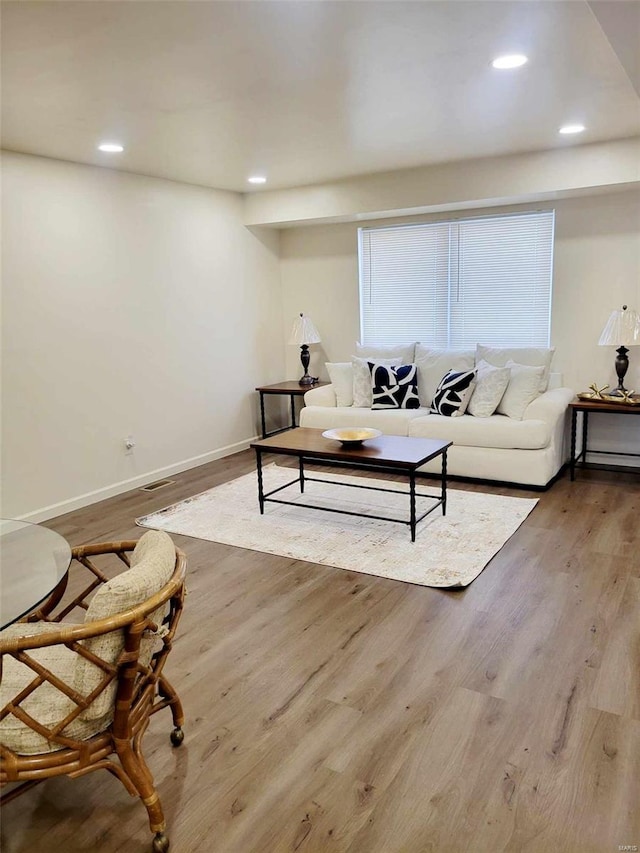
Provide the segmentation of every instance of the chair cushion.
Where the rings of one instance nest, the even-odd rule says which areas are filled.
[[[49,682],[45,682],[32,692],[19,706],[42,725],[48,728],[53,727],[77,707],[74,702]],[[63,749],[64,745],[46,739],[12,714],[8,714],[0,723],[0,740],[3,745],[17,753],[25,755],[53,752]],[[77,654],[62,644],[26,651],[27,655],[49,670],[69,686],[73,688]],[[0,708],[10,701],[36,677],[36,672],[6,653],[3,657],[3,671],[0,686]],[[113,707],[101,716],[88,720],[78,717],[62,731],[61,735],[75,739],[84,740],[108,728],[113,718]],[[5,628],[0,634],[0,640],[50,633],[58,628],[56,624],[39,622],[30,624],[18,623]]]
[[[169,535],[163,531],[148,531],[139,540],[131,556],[129,569],[112,578],[100,587],[91,601],[85,617],[85,624],[105,619],[123,612],[141,604],[158,592],[168,583],[174,571],[176,556],[175,547]],[[122,651],[124,642],[122,629],[114,631],[83,641],[85,648],[103,660],[114,664]],[[88,660],[77,655],[75,687],[86,696],[95,689],[104,677],[104,671]],[[114,702],[116,686],[115,680],[107,689],[102,692],[83,714],[86,719],[95,719],[103,716]],[[148,664],[152,654],[153,641],[143,640],[140,656],[141,663]],[[169,608],[167,603],[150,615],[153,622],[160,623]]]

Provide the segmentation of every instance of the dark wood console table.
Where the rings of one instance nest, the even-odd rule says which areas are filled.
[[[264,386],[258,386],[255,390],[259,392],[260,398],[260,406],[262,437],[263,439],[271,435],[296,427],[296,412],[295,401],[296,397],[302,398],[306,392],[315,388],[321,387],[330,384],[325,381],[319,381],[311,385],[301,386],[298,381],[286,381]],[[290,397],[291,415],[291,426],[269,432],[266,431],[265,408],[264,399],[265,395],[285,395]]]
[[[588,419],[590,413],[636,415],[640,415],[640,405],[632,405],[607,401],[599,402],[588,400],[574,400],[568,404],[572,414],[571,429],[570,477],[573,482],[575,478],[575,471],[576,465],[580,460],[585,467],[587,452],[595,454],[636,457],[640,458],[640,453],[613,451],[588,450]],[[577,413],[581,411],[583,415],[582,424],[581,452],[576,457]]]

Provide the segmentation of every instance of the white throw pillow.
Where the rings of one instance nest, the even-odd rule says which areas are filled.
[[[509,367],[494,367],[482,360],[476,365],[477,371],[477,376],[475,388],[467,407],[467,413],[480,418],[490,417],[496,410],[509,384],[511,371]]]
[[[372,391],[372,375],[369,365],[369,361],[386,366],[399,366],[403,361],[398,358],[361,358],[356,356],[352,356],[353,376],[353,407],[371,408],[373,400]]]
[[[546,392],[548,386],[550,367],[555,348],[523,347],[504,348],[500,347],[489,347],[478,344],[476,348],[476,362],[483,360],[494,366],[505,367],[510,360],[517,364],[536,367],[542,366],[544,370],[539,387],[540,393]]]
[[[414,362],[415,343],[400,345],[377,345],[365,346],[357,342],[355,346],[355,356],[362,358],[367,358],[378,363],[385,363],[380,359],[394,359],[393,364],[409,364]]]
[[[324,363],[335,392],[338,407],[351,407],[353,404],[353,367],[350,361],[345,363]]]
[[[475,365],[475,350],[461,350],[429,348],[416,343],[415,361],[418,372],[418,391],[421,407],[430,407],[437,388],[444,375],[450,371],[465,371],[473,369]]]
[[[510,368],[511,374],[508,386],[497,408],[497,412],[517,420],[522,420],[526,409],[531,402],[539,396],[540,383],[544,373],[544,366],[535,367],[518,364],[510,360],[506,366]]]

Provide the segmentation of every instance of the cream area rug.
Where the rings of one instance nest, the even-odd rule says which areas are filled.
[[[440,506],[418,524],[415,544],[411,542],[409,525],[267,502],[264,515],[259,514],[256,472],[253,472],[135,521],[138,525],[305,561],[422,585],[437,587],[464,587],[474,580],[535,507],[537,499],[509,497],[452,489],[447,489],[447,515],[443,518]],[[408,484],[307,471],[310,476],[347,483],[385,486],[399,493],[379,492],[307,480],[303,497],[296,484],[278,493],[275,498],[408,519],[409,507]],[[298,470],[270,464],[263,468],[265,493],[296,478]],[[440,489],[420,483],[417,492],[438,497]],[[427,498],[417,498],[418,516],[433,503]]]

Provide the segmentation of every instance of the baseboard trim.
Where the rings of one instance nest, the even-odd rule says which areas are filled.
[[[107,486],[33,511],[19,516],[18,520],[36,523],[49,520],[103,500],[146,485],[159,479],[179,473],[236,453],[248,448],[251,442],[258,440],[258,435],[252,437],[218,449],[150,471],[132,478],[120,481]]]

